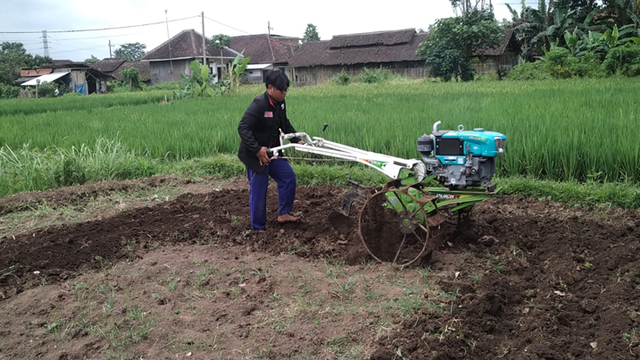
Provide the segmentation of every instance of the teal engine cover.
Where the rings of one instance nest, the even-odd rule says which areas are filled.
[[[465,131],[463,127],[459,126],[457,131],[438,130],[439,121],[434,126],[432,135],[424,135],[418,139],[418,150],[423,156],[423,161],[427,166],[428,173],[435,176],[444,185],[450,187],[480,186],[490,188],[495,186],[491,181],[495,171],[495,158],[503,154],[506,137],[503,133],[481,129],[475,129],[471,131]]]

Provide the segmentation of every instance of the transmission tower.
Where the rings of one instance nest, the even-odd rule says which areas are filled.
[[[43,30],[42,33],[43,45],[44,51],[44,55],[45,57],[49,57],[50,56],[49,51],[48,43],[47,30]]]

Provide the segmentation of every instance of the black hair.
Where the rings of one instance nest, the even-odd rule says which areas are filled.
[[[287,90],[290,84],[289,78],[282,72],[278,70],[270,70],[266,73],[265,80],[265,87],[268,87],[270,85],[279,90],[283,91]]]

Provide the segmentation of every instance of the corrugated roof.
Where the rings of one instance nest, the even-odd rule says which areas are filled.
[[[51,82],[56,80],[70,73],[70,72],[66,71],[68,72],[59,72],[43,75],[33,79],[21,84],[23,86],[35,86],[39,84],[42,84],[46,82]]]

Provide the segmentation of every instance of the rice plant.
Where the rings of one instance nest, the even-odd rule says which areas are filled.
[[[640,156],[638,116],[640,112],[636,94],[640,93],[640,84],[634,79],[611,78],[518,82],[435,83],[423,81],[376,84],[354,84],[347,86],[292,87],[287,97],[288,115],[297,130],[367,150],[408,158],[417,158],[416,141],[420,135],[431,132],[433,122],[442,121],[441,129],[456,129],[460,123],[467,129],[480,127],[505,133],[508,138],[505,156],[500,159],[497,172],[502,176],[523,175],[542,179],[614,182],[640,182]],[[239,143],[236,126],[253,97],[261,93],[265,87],[251,86],[231,95],[207,99],[193,99],[166,103],[159,101],[160,93],[123,94],[55,99],[19,99],[0,103],[0,146],[4,146],[3,157],[8,164],[15,161],[16,148],[24,152],[54,147],[77,152],[84,148],[109,150],[105,143],[118,139],[118,154],[131,154],[164,161],[204,158],[216,154],[235,154]],[[95,175],[118,179],[125,170],[114,170],[107,154],[96,157]],[[10,170],[19,172],[43,162],[41,154]],[[324,123],[330,124],[325,133],[320,133]],[[37,111],[15,110],[36,107]],[[8,170],[0,167],[0,176]],[[140,171],[149,174],[152,169]]]

